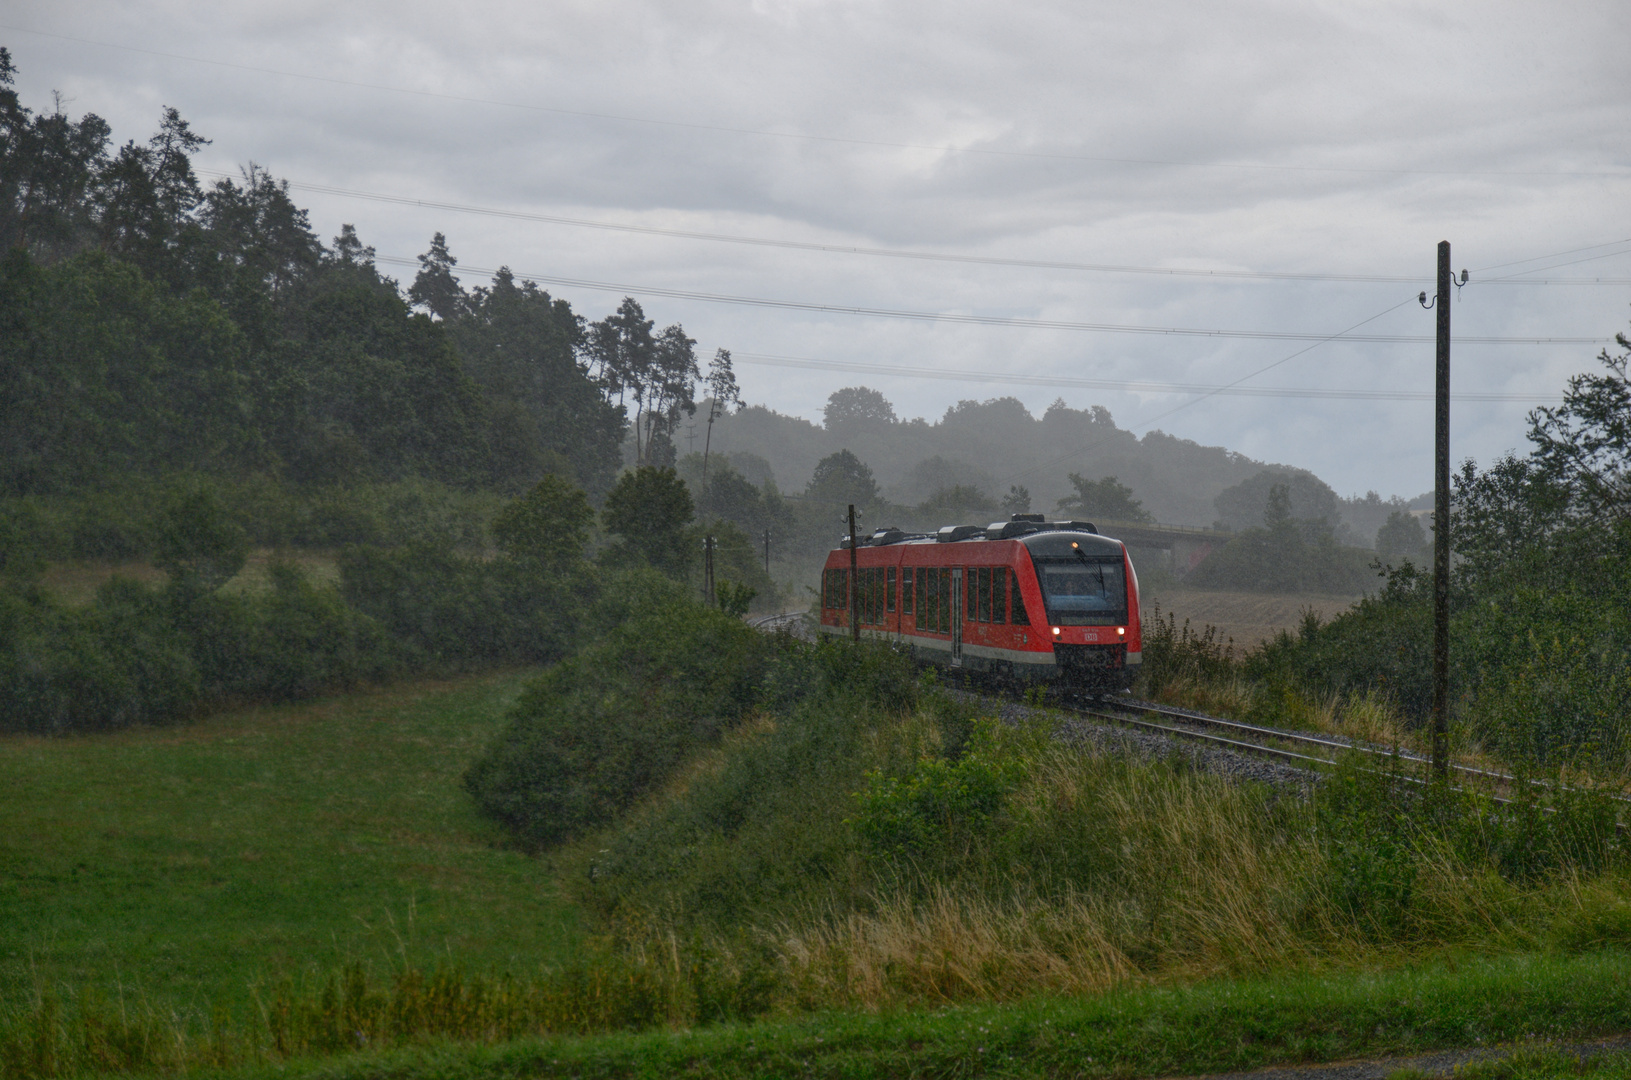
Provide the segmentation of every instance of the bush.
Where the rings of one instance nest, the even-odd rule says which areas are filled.
[[[418,545],[397,549],[349,547],[340,556],[341,593],[353,607],[375,619],[422,661],[441,664],[548,662],[564,656],[577,634],[580,608],[593,589],[593,581],[582,574],[568,578],[534,561],[503,556],[489,560],[458,555],[446,545]]]
[[[167,617],[160,595],[129,580],[115,579],[102,586],[91,605],[78,609],[61,606],[37,590],[0,590],[0,685],[0,723],[5,730],[47,733],[104,729],[173,720],[190,710],[203,694],[203,683],[186,641]]]
[[[186,636],[208,692],[215,698],[285,701],[308,697],[325,690],[351,688],[361,682],[382,680],[403,667],[402,649],[392,642],[380,623],[347,607],[335,588],[313,586],[296,567],[275,563],[270,569],[271,589],[260,595],[187,594],[171,589],[171,618]]]
[[[37,588],[0,590],[0,729],[49,733],[95,730],[177,721],[207,702],[232,698],[289,700],[384,677],[401,669],[399,653],[376,622],[347,608],[334,590],[314,587],[293,567],[273,566],[271,591],[258,595],[223,595],[180,580],[158,590],[118,577],[101,586],[91,604],[74,609],[57,603]]]
[[[874,768],[864,774],[865,787],[857,793],[858,811],[848,822],[869,849],[878,854],[906,855],[954,845],[986,830],[1026,772],[1023,759],[1012,751],[1013,738],[1004,739],[1000,722],[990,718],[977,721],[962,754],[955,761],[936,756],[922,756],[899,776]]]
[[[1218,628],[1208,625],[1200,633],[1192,629],[1188,619],[1180,627],[1173,612],[1162,616],[1158,606],[1153,609],[1151,617],[1141,622],[1142,644],[1142,662],[1139,674],[1141,692],[1154,697],[1167,686],[1178,681],[1205,682],[1228,678],[1237,672],[1237,660],[1232,643],[1218,642]]]
[[[686,758],[715,744],[754,704],[772,652],[771,640],[723,613],[673,595],[673,588],[644,572],[629,575],[614,586],[632,610],[601,639],[533,682],[511,714],[504,734],[467,773],[466,782],[482,810],[531,846],[547,846],[612,822],[619,813],[667,782]]]

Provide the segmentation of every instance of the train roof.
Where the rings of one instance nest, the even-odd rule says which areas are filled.
[[[1072,555],[1086,551],[1097,551],[1104,554],[1120,553],[1122,546],[1118,540],[1100,536],[1091,521],[1047,521],[1042,514],[1017,514],[1005,522],[996,522],[987,526],[969,525],[951,525],[943,527],[933,534],[916,532],[910,533],[894,527],[885,527],[868,536],[859,537],[857,547],[878,547],[902,544],[957,543],[996,540],[1015,540],[1023,544],[1035,556],[1043,557]],[[849,537],[840,541],[840,550],[852,546]]]

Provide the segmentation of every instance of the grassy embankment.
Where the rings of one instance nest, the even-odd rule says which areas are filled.
[[[18,1007],[47,989],[69,1001],[89,990],[109,1001],[193,1022],[218,1010],[245,1015],[284,976],[300,980],[361,960],[377,972],[407,965],[525,973],[568,955],[578,937],[576,912],[558,898],[546,866],[503,847],[497,830],[477,816],[459,785],[460,773],[489,739],[526,676],[507,672],[448,683],[421,682],[296,705],[233,710],[186,726],[57,738],[7,736],[0,748],[0,998]]]

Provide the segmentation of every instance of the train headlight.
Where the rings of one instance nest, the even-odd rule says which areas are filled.
[[[1053,627],[1052,632],[1055,636],[1059,635],[1061,631],[1059,627]]]
[[[1118,627],[1117,633],[1124,636],[1126,632],[1126,627]]]

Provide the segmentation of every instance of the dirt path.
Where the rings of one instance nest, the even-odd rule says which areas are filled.
[[[1295,1066],[1185,1078],[1183,1080],[1383,1080],[1401,1073],[1410,1076],[1452,1077],[1459,1067],[1475,1062],[1500,1061],[1518,1055],[1545,1050],[1585,1063],[1606,1054],[1631,1052],[1631,1034],[1591,1042],[1568,1044],[1538,1044],[1522,1047],[1502,1047],[1447,1051],[1407,1057],[1386,1058],[1308,1066]]]

